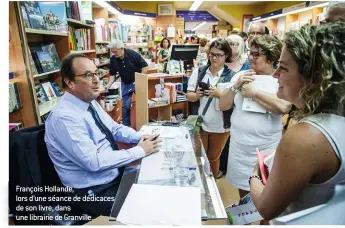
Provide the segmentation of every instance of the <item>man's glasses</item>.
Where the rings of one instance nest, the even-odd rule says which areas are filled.
[[[82,77],[87,80],[91,81],[95,76],[98,78],[101,76],[102,76],[102,72],[98,71],[97,71],[93,73],[92,72],[88,72],[84,74],[74,75],[77,77]]]
[[[251,32],[250,31],[249,36],[259,35],[263,35],[263,33],[259,32]]]
[[[225,54],[214,53],[210,52],[209,55],[209,57],[212,59],[214,57],[218,58],[217,59],[225,55]]]
[[[253,56],[254,59],[256,59],[260,57],[261,55],[265,55],[265,53],[255,52],[249,51],[247,52],[248,58],[251,56]]]

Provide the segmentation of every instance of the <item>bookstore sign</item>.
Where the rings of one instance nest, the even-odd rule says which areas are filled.
[[[212,15],[206,11],[191,11],[177,10],[176,12],[176,16],[179,18],[184,18],[184,21],[217,21],[219,20]]]

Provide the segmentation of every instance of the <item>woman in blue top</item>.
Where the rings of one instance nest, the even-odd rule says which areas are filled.
[[[245,51],[245,44],[242,37],[238,35],[234,34],[233,35],[229,35],[226,39],[229,44],[229,45],[232,50],[231,62],[226,64],[230,70],[234,72],[235,74],[241,71],[250,69],[249,63],[246,52]],[[227,170],[228,157],[229,151],[229,145],[230,137],[229,137],[220,157],[220,166],[219,171],[217,177],[218,178],[222,177],[226,172]]]

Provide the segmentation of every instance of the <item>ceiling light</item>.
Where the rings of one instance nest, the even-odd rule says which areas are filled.
[[[196,26],[192,29],[190,30],[194,31],[203,26],[208,22],[202,22]]]
[[[195,0],[189,10],[191,11],[195,11],[199,8],[203,1],[201,0],[196,0],[196,2]]]
[[[93,2],[94,2],[100,6],[106,9],[113,14],[118,14],[122,15],[123,14],[108,3],[102,0],[93,0]]]

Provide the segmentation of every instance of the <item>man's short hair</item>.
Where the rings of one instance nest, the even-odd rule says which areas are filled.
[[[247,37],[248,37],[247,33],[245,32],[240,32],[238,35],[242,37],[242,38]]]
[[[113,40],[112,40],[109,45],[109,48],[111,49],[115,48],[113,49],[119,49],[124,48],[124,45],[122,41],[117,39]]]
[[[89,59],[86,55],[78,53],[71,53],[63,58],[61,65],[60,73],[61,75],[62,86],[63,88],[67,88],[67,84],[65,83],[64,79],[68,79],[72,81],[76,80],[75,79],[75,73],[73,67],[73,63],[74,59],[79,58],[85,58]]]
[[[249,32],[251,27],[251,26],[255,24],[257,24],[261,25],[262,29],[261,33],[264,34],[265,34],[265,25],[261,22],[253,22],[251,23],[250,24],[248,30]]]
[[[192,35],[191,37],[191,41],[196,39],[197,41],[197,43],[199,43],[199,39],[196,35]]]

